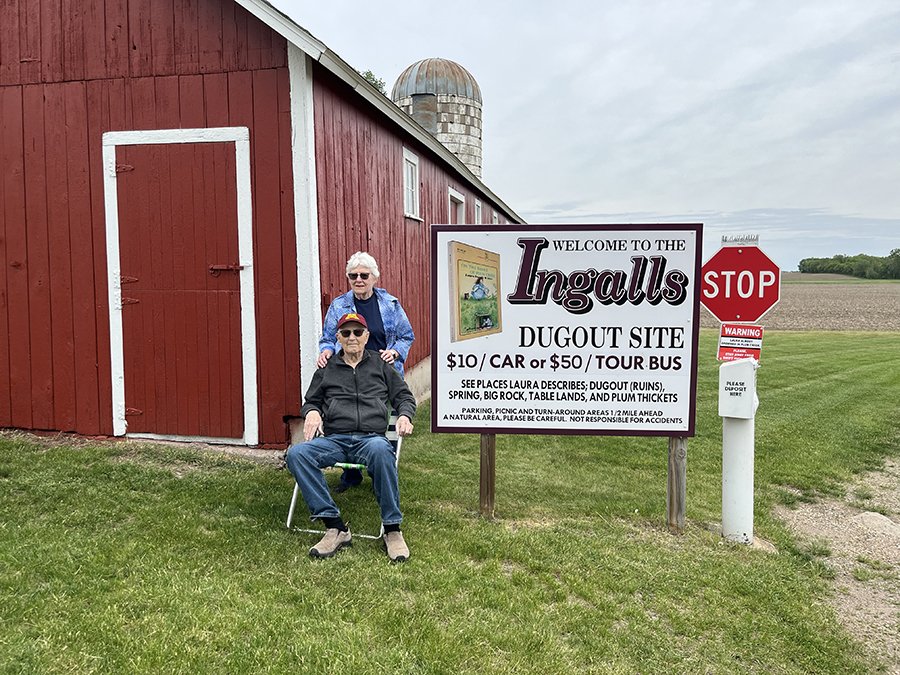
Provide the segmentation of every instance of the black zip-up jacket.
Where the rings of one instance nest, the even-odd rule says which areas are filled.
[[[304,417],[314,409],[322,415],[325,435],[356,432],[384,434],[387,429],[388,401],[398,415],[406,415],[411,421],[416,411],[415,399],[405,382],[393,366],[382,360],[377,353],[366,350],[356,369],[345,363],[341,351],[331,357],[325,367],[316,371],[307,392],[301,413]]]

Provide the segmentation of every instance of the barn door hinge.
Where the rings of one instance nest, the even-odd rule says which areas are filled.
[[[136,304],[140,302],[140,300],[135,298],[131,298],[123,297],[122,296],[121,303],[124,307],[124,305]]]
[[[143,414],[143,410],[135,408],[128,407],[127,406],[125,410],[125,414],[126,416],[133,415],[141,415]]]
[[[124,284],[137,282],[139,279],[136,277],[124,275],[120,275],[120,283]]]
[[[115,167],[115,172],[118,173],[125,172],[129,172],[134,170],[134,166],[126,164],[117,164]]]

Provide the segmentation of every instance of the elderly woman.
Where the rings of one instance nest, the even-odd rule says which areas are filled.
[[[376,260],[367,252],[355,252],[347,262],[346,273],[352,290],[333,300],[325,317],[322,336],[319,342],[320,353],[317,359],[317,366],[323,368],[337,347],[335,335],[337,322],[344,314],[354,312],[360,314],[366,319],[370,334],[367,349],[378,351],[383,360],[394,365],[401,375],[404,371],[403,366],[414,339],[412,326],[398,299],[383,289],[374,287],[381,275]]]
[[[351,290],[333,300],[326,314],[319,346],[320,351],[316,363],[319,368],[324,367],[337,348],[336,339],[336,330],[338,319],[348,313],[358,313],[365,318],[370,333],[366,349],[376,351],[385,362],[393,364],[402,377],[404,373],[403,366],[415,337],[411,324],[398,299],[376,285],[380,275],[379,267],[373,256],[366,252],[358,251],[347,260],[346,271]],[[346,470],[336,491],[341,492],[349,488],[362,482],[362,473],[356,470]]]

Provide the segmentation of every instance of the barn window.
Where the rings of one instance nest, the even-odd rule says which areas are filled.
[[[451,187],[448,187],[449,201],[449,210],[448,215],[450,224],[461,224],[466,222],[465,211],[465,198],[463,194]]]
[[[474,220],[476,224],[482,224],[482,204],[481,200],[476,199],[474,204],[475,216]]]
[[[404,213],[406,217],[420,218],[419,181],[419,161],[417,156],[405,148],[403,148],[404,204]]]
[[[494,224],[499,224],[500,220],[499,219],[499,214],[495,211],[493,211],[492,222]]]

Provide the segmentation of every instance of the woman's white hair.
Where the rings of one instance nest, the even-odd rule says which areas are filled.
[[[346,272],[348,273],[353,269],[357,267],[363,267],[369,269],[370,273],[376,278],[380,278],[380,274],[377,262],[368,252],[357,251],[348,259],[346,267]]]

